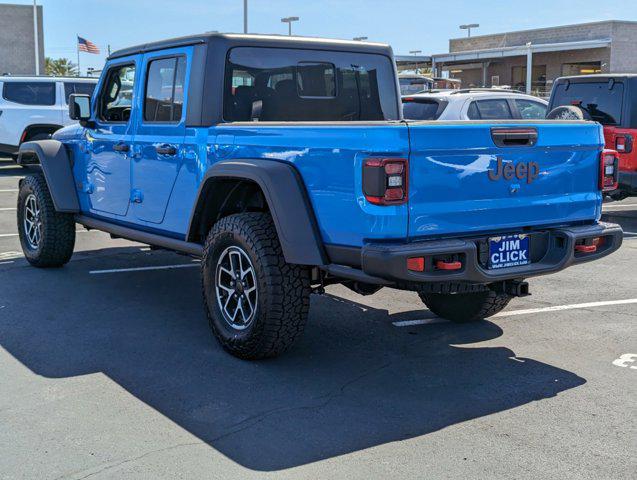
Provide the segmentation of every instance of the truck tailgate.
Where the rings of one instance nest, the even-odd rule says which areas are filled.
[[[599,219],[601,212],[601,194],[598,188],[599,157],[604,144],[601,126],[592,122],[560,122],[537,121],[500,123],[476,122],[409,122],[410,145],[409,196],[409,237],[448,236],[467,233],[517,231],[525,227],[558,225]],[[504,145],[493,138],[493,129],[523,129],[529,132],[535,131],[537,140],[531,145]]]

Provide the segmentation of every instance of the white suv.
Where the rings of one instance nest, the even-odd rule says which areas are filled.
[[[403,96],[403,114],[405,119],[414,120],[486,120],[511,119],[545,119],[548,103],[540,98],[503,89],[461,89],[455,90],[433,91],[429,92]]]
[[[79,93],[92,94],[97,82],[97,78],[57,77],[24,77],[0,76],[0,156],[7,155],[14,156],[17,152],[20,144],[25,141],[45,139],[58,129],[74,122],[69,118],[67,102],[69,95],[73,93]]]

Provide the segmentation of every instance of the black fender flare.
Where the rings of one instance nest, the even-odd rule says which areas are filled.
[[[23,165],[30,165],[29,159],[36,155],[39,161],[40,167],[44,174],[56,211],[60,212],[75,213],[79,212],[79,202],[75,185],[70,158],[64,145],[59,140],[42,140],[25,142],[20,145],[17,163]]]
[[[299,173],[291,164],[269,159],[236,159],[217,162],[209,168],[201,182],[194,207],[191,213],[186,241],[191,241],[196,234],[198,218],[197,214],[204,199],[202,195],[206,188],[207,183],[222,179],[239,179],[253,181],[260,187],[268,204],[277,232],[286,262],[293,264],[318,266],[328,264],[327,259],[312,206]]]

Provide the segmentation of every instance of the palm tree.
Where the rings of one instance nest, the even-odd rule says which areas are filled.
[[[78,71],[77,65],[72,62],[66,58],[53,59],[49,57],[46,57],[45,62],[45,71],[47,75],[56,76],[77,76],[79,72]]]

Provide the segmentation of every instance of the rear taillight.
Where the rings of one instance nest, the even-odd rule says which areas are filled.
[[[367,158],[363,164],[363,171],[362,180],[363,192],[367,201],[376,205],[398,205],[407,202],[408,186],[408,163],[406,159],[398,158]]]
[[[632,150],[632,135],[621,135],[616,137],[615,142],[615,150],[619,153],[630,153]]]
[[[599,184],[599,189],[602,191],[611,191],[617,189],[618,185],[618,156],[617,151],[605,149],[601,154],[600,161]]]

